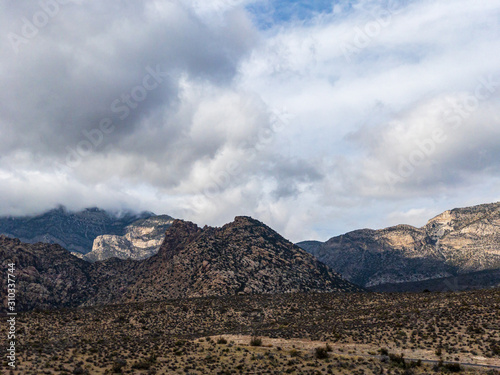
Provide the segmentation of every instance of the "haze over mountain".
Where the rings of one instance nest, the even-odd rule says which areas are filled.
[[[17,217],[9,216],[0,218],[0,234],[19,239],[23,242],[30,243],[42,242],[59,244],[70,252],[85,254],[92,250],[94,240],[97,236],[105,234],[121,236],[125,234],[125,228],[135,221],[148,218],[155,215],[150,212],[134,213],[130,211],[125,211],[112,213],[98,208],[88,208],[78,212],[68,211],[63,205],[39,215]]]
[[[460,275],[480,271],[500,269],[500,203],[492,203],[472,207],[452,209],[432,218],[425,226],[418,228],[407,225],[399,225],[379,230],[362,229],[332,238],[324,243],[316,241],[307,241],[297,244],[352,282],[367,287],[371,287],[388,283],[404,283]],[[498,272],[491,272],[492,278],[498,282]],[[491,282],[485,282],[485,285],[491,286]]]
[[[201,228],[190,222],[175,220],[166,233],[165,239],[158,253],[142,261],[111,259],[102,262],[90,263],[75,257],[58,245],[42,244],[25,244],[16,239],[0,236],[0,264],[5,267],[8,262],[15,262],[18,272],[18,304],[20,309],[47,308],[94,305],[206,296],[216,296],[237,294],[309,292],[347,292],[360,291],[360,288],[346,281],[311,255],[285,239],[264,224],[248,217],[236,217],[234,221],[220,228],[205,227]]]

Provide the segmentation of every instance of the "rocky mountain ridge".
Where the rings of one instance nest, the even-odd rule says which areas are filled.
[[[205,227],[201,228],[190,222],[175,220],[166,232],[165,238],[158,253],[145,260],[123,260],[114,258],[99,262],[91,263],[78,259],[56,244],[25,244],[16,239],[0,236],[0,263],[4,266],[13,261],[17,267],[19,308],[24,310],[97,305],[181,298],[243,294],[310,292],[353,292],[362,290],[345,280],[305,251],[286,240],[270,228],[256,220],[246,217],[237,217],[234,221],[220,228]],[[1,297],[5,299],[3,286]]]
[[[77,212],[68,211],[65,207],[61,206],[57,208],[36,216],[12,217],[0,217],[0,234],[13,238],[17,238],[26,243],[35,243],[39,242],[56,244],[60,245],[70,252],[85,254],[92,250],[94,240],[97,236],[105,234],[123,236],[126,227],[136,221],[154,216],[152,212],[143,212],[138,214],[128,211],[113,213],[97,208],[90,208]]]
[[[379,230],[363,229],[332,238],[323,243],[315,241],[307,241],[297,244],[352,282],[367,287],[390,283],[405,283],[440,278],[444,278],[478,271],[500,269],[500,202],[450,210],[430,219],[425,226],[418,228],[407,225],[399,225]]]

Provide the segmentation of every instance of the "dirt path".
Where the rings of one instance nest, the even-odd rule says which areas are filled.
[[[263,346],[279,347],[284,350],[293,350],[291,349],[311,351],[316,347],[325,346],[327,342],[302,339],[290,339],[270,338],[261,336]],[[332,349],[333,354],[344,356],[354,356],[381,359],[383,356],[372,354],[377,352],[379,348],[372,345],[364,344],[340,344],[328,342]],[[480,368],[487,369],[500,369],[500,359],[480,357],[465,354],[459,354],[459,361],[442,360],[444,364],[458,364],[464,367]],[[437,364],[441,361],[432,350],[411,350],[407,349],[403,350],[398,349],[392,350],[388,347],[389,351],[399,354],[403,354],[405,359],[411,361],[416,361],[420,360],[424,363],[429,364]],[[220,336],[212,336],[212,339],[216,341],[220,337],[224,337],[226,340],[231,341],[238,345],[249,345],[250,341],[252,337],[247,335],[222,335]]]

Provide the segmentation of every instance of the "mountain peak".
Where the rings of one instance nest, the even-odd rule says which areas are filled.
[[[157,278],[145,282],[155,285],[168,298],[222,295],[241,293],[276,293],[318,291],[355,291],[360,289],[346,281],[312,256],[289,241],[264,224],[248,216],[237,216],[234,221],[219,228],[206,226],[202,229],[195,224],[187,221],[175,220],[172,225],[166,232],[165,239],[157,255],[147,259],[148,268],[157,270],[150,275],[167,275],[168,285],[162,285],[163,281]]]
[[[192,241],[204,231],[195,224],[191,222],[178,219],[175,219],[170,228],[167,229],[163,243],[158,253],[163,258],[170,259],[182,248]]]
[[[263,224],[261,222],[249,216],[236,216],[234,219],[233,223],[242,224],[246,224],[259,225]]]

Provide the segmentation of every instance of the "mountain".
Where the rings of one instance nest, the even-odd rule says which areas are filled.
[[[97,236],[93,243],[92,251],[84,255],[83,259],[93,262],[115,257],[122,259],[133,259],[138,260],[147,258],[157,253],[165,237],[165,232],[172,224],[174,219],[166,215],[158,215],[145,219],[141,219],[136,221],[124,228],[125,234],[122,236],[109,234]]]
[[[17,239],[12,239],[0,234],[0,262],[2,269],[6,270],[9,263],[15,263],[16,271],[16,310],[30,310],[36,308],[65,307],[76,306],[87,300],[94,289],[97,281],[92,279],[91,264],[75,257],[59,245],[39,243],[33,244],[22,243]],[[2,307],[5,306],[6,276],[2,280],[2,288],[0,292]]]
[[[425,226],[418,228],[407,225],[401,225],[379,230],[362,229],[332,238],[325,242],[308,241],[297,244],[352,282],[367,287],[372,287],[383,284],[408,283],[431,279],[451,277],[478,271],[500,269],[500,203],[493,203],[447,211],[430,220]]]
[[[121,236],[125,234],[125,228],[138,219],[145,219],[155,215],[148,212],[137,214],[125,212],[115,214],[96,208],[90,208],[77,212],[71,212],[62,206],[42,214],[35,216],[13,217],[6,217],[0,218],[0,233],[13,238],[17,238],[26,243],[35,243],[39,242],[59,244],[70,252],[85,254],[92,250],[94,240],[98,235],[108,234]]]
[[[307,292],[354,292],[362,289],[346,281],[311,255],[285,239],[264,224],[248,217],[237,217],[234,221],[220,228],[205,227],[201,228],[192,223],[179,220],[173,221],[157,254],[145,260],[124,260],[115,258],[93,263],[86,262],[66,252],[59,245],[39,244],[23,244],[19,240],[0,236],[0,262],[4,268],[12,261],[16,263],[18,279],[18,304],[20,309],[53,308],[68,306],[85,306],[182,298],[244,294]]]

